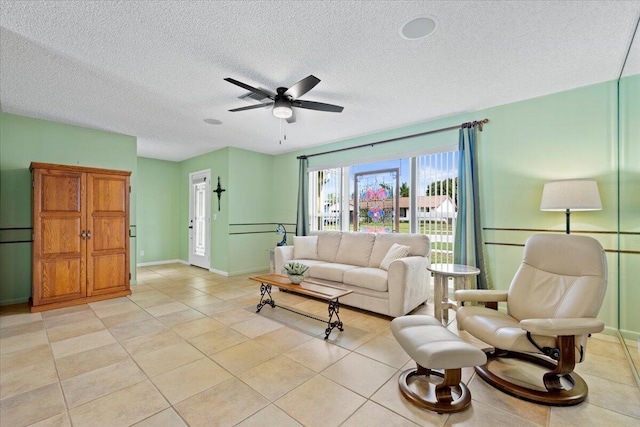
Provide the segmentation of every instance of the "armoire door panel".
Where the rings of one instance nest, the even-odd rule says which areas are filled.
[[[48,212],[55,211],[60,212],[75,212],[80,213],[81,209],[81,178],[82,174],[78,173],[68,172],[51,171],[42,175],[41,187],[42,185],[41,212]]]
[[[129,196],[127,181],[126,177],[118,176],[110,176],[93,174],[92,177],[91,191],[95,194],[99,194],[99,197],[94,197],[90,199],[91,205],[90,210],[95,213],[110,212],[125,212],[127,206],[126,202]]]
[[[87,240],[87,292],[89,296],[129,289],[129,177],[123,176],[92,173],[88,174],[87,189],[87,226],[91,233],[91,238]]]
[[[128,237],[125,222],[125,218],[121,217],[93,217],[93,224],[91,232],[92,235],[90,243],[93,247],[93,251],[118,250],[125,250],[126,248],[125,239]]]
[[[61,218],[41,218],[41,224],[40,235],[42,248],[40,253],[44,256],[57,255],[70,255],[74,254],[79,258],[81,255],[81,243],[85,243],[81,240],[82,226],[80,217],[72,218]]]
[[[116,255],[94,256],[93,260],[92,280],[88,281],[93,285],[88,291],[88,295],[96,295],[101,293],[112,292],[126,289],[128,278],[128,274],[125,270],[125,254],[114,254]]]
[[[38,300],[38,304],[57,302],[84,297],[86,293],[84,284],[85,280],[81,271],[81,263],[80,259],[46,260],[40,263],[40,292]]]

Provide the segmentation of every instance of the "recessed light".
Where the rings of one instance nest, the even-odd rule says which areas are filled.
[[[437,25],[434,19],[427,17],[419,17],[410,20],[405,23],[401,28],[400,33],[402,37],[408,40],[417,40],[425,38],[434,32],[437,26]]]
[[[205,123],[213,125],[219,125],[223,123],[220,120],[209,118],[203,120]]]

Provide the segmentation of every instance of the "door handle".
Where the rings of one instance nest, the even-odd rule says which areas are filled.
[[[187,228],[192,229],[193,229],[193,226],[190,226]]]

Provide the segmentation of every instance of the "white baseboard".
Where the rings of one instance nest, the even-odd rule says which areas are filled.
[[[152,262],[144,263],[138,263],[136,267],[143,267],[159,265],[175,263],[178,263],[186,265],[190,265],[189,262],[183,260],[177,259],[172,260],[168,260]],[[253,273],[268,271],[269,269],[268,265],[260,268],[249,269],[240,271],[233,271],[232,275],[237,275]],[[231,276],[230,272],[210,268],[208,270],[209,272],[227,277]]]
[[[623,338],[630,339],[634,340],[632,339],[640,340],[640,332],[634,331],[630,331],[621,329],[620,332],[620,333]]]
[[[234,271],[232,274],[233,276],[246,274],[257,273],[261,273],[268,272],[269,270],[269,266],[263,266],[265,267],[255,268],[244,270]]]
[[[209,272],[216,274],[218,274],[227,277],[229,276],[229,273],[224,271],[213,269],[209,269]]]
[[[188,266],[188,263],[184,261],[176,259],[172,260],[167,260],[151,262],[143,263],[137,263],[136,266],[139,267],[143,267],[159,265],[177,263],[187,264]]]

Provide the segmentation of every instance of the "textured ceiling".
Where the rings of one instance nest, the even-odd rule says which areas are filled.
[[[640,1],[284,1],[0,1],[0,107],[5,112],[137,136],[139,156],[178,161],[227,146],[275,154],[552,93],[618,78],[640,11]],[[272,116],[267,108],[234,113],[226,111],[257,101],[237,98],[247,91],[222,80],[229,76],[253,86],[274,90],[279,86],[287,87],[312,73],[322,81],[302,99],[341,105],[346,109],[340,114],[296,109],[297,123],[289,124]],[[437,30],[425,40],[408,41],[398,35],[403,23],[417,16],[430,16],[437,22]],[[640,43],[636,41],[625,75],[640,73]],[[222,125],[206,124],[203,119],[218,119]]]

